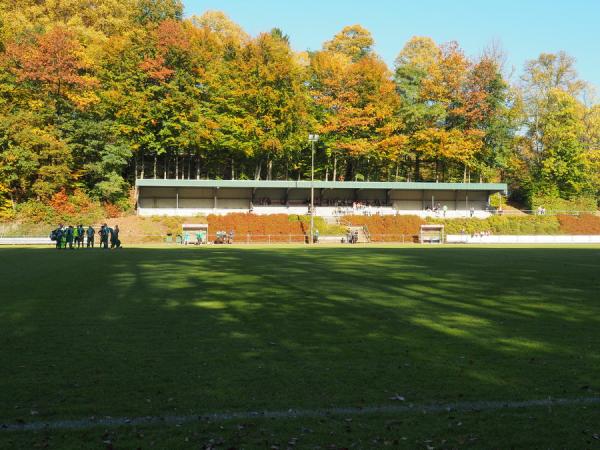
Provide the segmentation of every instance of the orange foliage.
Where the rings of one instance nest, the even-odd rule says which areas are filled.
[[[147,58],[140,64],[140,68],[145,72],[152,78],[159,81],[164,81],[168,79],[173,75],[174,71],[166,67],[164,58],[161,54],[155,58]]]
[[[56,86],[59,91],[62,84],[82,87],[90,84],[92,80],[81,75],[82,70],[86,69],[86,66],[79,57],[82,48],[73,32],[63,27],[56,27],[46,33],[37,37],[35,44],[8,44],[6,51],[7,55],[18,63],[14,70],[20,81],[36,81],[48,83]]]
[[[600,235],[600,217],[590,214],[583,214],[579,216],[580,217],[567,215],[559,215],[558,218],[562,233],[569,235]]]
[[[118,206],[111,203],[106,203],[102,206],[104,207],[106,217],[111,218],[116,218],[121,216],[122,212],[122,211]]]
[[[255,236],[260,235],[267,236],[265,235],[281,236],[285,241],[290,235],[297,236],[303,236],[305,234],[300,221],[290,221],[287,215],[282,214],[270,215],[258,215],[246,213],[233,213],[224,216],[216,215],[209,215],[208,220],[210,237],[214,235],[217,231],[227,231],[234,230],[237,239],[244,239],[247,234]]]
[[[54,194],[49,201],[49,205],[59,214],[71,214],[75,213],[75,205],[72,204],[64,188],[62,190]]]
[[[417,216],[405,215],[399,216],[349,216],[345,218],[346,222],[354,226],[367,226],[372,241],[394,241],[399,240],[403,236],[408,237],[418,235],[421,225],[427,223]]]
[[[157,33],[158,46],[161,51],[165,52],[171,49],[175,49],[183,51],[189,51],[191,47],[189,34],[187,33],[183,23],[173,20],[165,20],[158,26]]]

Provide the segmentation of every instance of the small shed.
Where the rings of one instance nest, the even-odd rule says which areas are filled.
[[[444,232],[444,225],[438,224],[428,224],[424,225],[421,225],[420,229],[419,240],[420,243],[433,243],[440,244],[444,242],[445,235]]]
[[[182,224],[182,235],[185,236],[188,232],[191,236],[191,242],[199,244],[206,244],[208,241],[208,224]],[[196,236],[200,236],[199,238]]]

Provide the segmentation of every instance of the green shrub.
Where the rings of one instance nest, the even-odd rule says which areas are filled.
[[[59,218],[54,208],[45,203],[33,200],[31,200],[24,203],[18,204],[16,208],[16,217],[17,221],[27,223],[39,223],[54,224]]]
[[[33,224],[38,223],[55,225],[59,223],[70,224],[94,224],[99,222],[104,216],[104,209],[100,203],[89,198],[86,194],[81,191],[76,191],[72,194],[68,195],[62,191],[53,196],[48,202],[42,202],[35,200],[31,200],[21,204],[17,205],[15,218],[17,222],[28,224]]]
[[[468,234],[480,232],[490,231],[494,234],[509,235],[540,235],[561,234],[560,224],[558,218],[554,216],[492,216],[485,219],[429,219],[429,223],[445,224],[445,232],[448,234],[460,234],[463,229]]]
[[[506,201],[501,193],[495,193],[490,196],[490,206],[496,208],[497,208],[502,205],[506,205]]]
[[[344,235],[346,232],[346,227],[342,225],[334,224],[329,224],[323,217],[315,216],[314,219],[314,226],[316,230],[319,230],[319,235]],[[290,215],[288,219],[292,222],[300,220],[304,224],[305,228],[308,232],[310,225],[310,215],[304,215],[300,216],[296,215]]]
[[[543,207],[549,212],[592,212],[597,210],[597,202],[595,198],[591,197],[579,197],[568,200],[552,196],[536,195],[532,195],[530,203],[531,210],[537,210],[538,207]]]

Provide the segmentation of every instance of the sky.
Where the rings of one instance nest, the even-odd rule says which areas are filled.
[[[506,72],[514,82],[519,78],[526,60],[535,59],[542,52],[553,53],[563,50],[576,58],[576,66],[581,78],[593,84],[600,96],[600,1],[596,0],[478,0],[235,0],[184,0],[186,16],[202,14],[205,10],[221,10],[253,36],[276,27],[281,28],[289,37],[293,48],[298,51],[319,49],[324,41],[329,40],[346,25],[360,24],[371,32],[376,42],[376,51],[392,69],[396,55],[411,36],[429,36],[439,43],[456,40],[467,55],[475,57],[492,42],[499,42],[507,57]]]

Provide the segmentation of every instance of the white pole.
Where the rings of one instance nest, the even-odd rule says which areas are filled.
[[[313,245],[314,239],[314,231],[313,233],[314,227],[314,145],[315,143],[313,139],[311,142],[311,186],[310,219],[310,234],[309,243]]]

